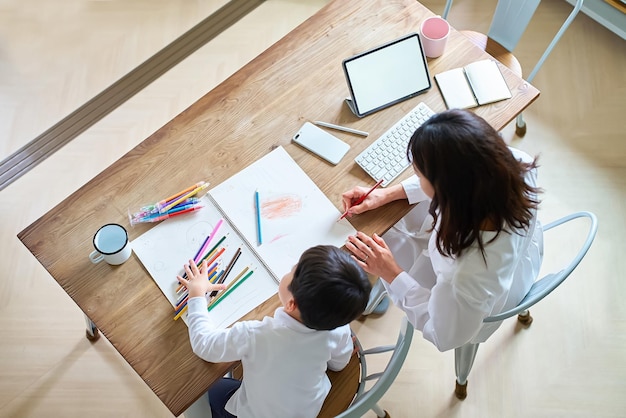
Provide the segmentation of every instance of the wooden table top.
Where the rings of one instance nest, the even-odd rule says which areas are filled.
[[[205,391],[209,385],[223,375],[230,365],[207,363],[192,354],[185,323],[173,320],[173,309],[135,255],[119,267],[104,263],[92,264],[87,257],[92,250],[93,233],[103,224],[114,222],[127,226],[131,241],[153,226],[147,223],[130,228],[127,210],[146,202],[154,202],[200,180],[207,180],[215,186],[278,146],[282,146],[340,210],[341,193],[357,184],[370,185],[374,183],[354,162],[355,156],[422,100],[435,111],[445,110],[444,102],[436,86],[426,93],[361,119],[353,115],[344,103],[348,91],[341,65],[343,59],[418,30],[420,22],[433,13],[414,0],[335,0],[195,103],[31,225],[17,236],[149,386],[174,415],[179,415]],[[371,134],[366,138],[340,132],[332,132],[352,146],[349,152],[335,167],[290,142],[304,121],[321,120],[367,131]],[[503,128],[539,95],[538,90],[503,67],[502,71],[513,94],[512,99],[474,109],[497,129]],[[430,75],[489,57],[456,31],[452,29],[444,56],[429,60]],[[409,210],[407,202],[397,202],[350,220],[355,227],[367,233],[384,232]],[[274,297],[246,317],[256,319],[273,312],[280,302]],[[406,170],[397,182],[411,175],[411,170]]]

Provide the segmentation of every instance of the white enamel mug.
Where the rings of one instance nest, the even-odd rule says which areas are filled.
[[[104,261],[111,265],[118,265],[124,263],[130,256],[132,252],[131,246],[128,238],[128,234],[125,228],[118,224],[111,223],[103,226],[96,232],[93,239],[94,251],[90,253],[89,258],[92,263],[98,263]]]

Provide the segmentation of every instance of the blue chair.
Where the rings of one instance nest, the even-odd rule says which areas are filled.
[[[361,417],[371,410],[380,418],[390,418],[389,413],[378,406],[378,402],[391,386],[398,374],[407,356],[415,329],[404,316],[401,321],[398,337],[395,345],[380,346],[364,350],[357,338],[356,343],[360,367],[360,378],[356,394],[347,394],[352,401],[347,409],[335,417],[337,418],[357,418]],[[367,358],[369,356],[388,352],[393,352],[386,366],[382,372],[368,373]],[[332,390],[324,404],[333,402]],[[371,381],[375,382],[370,389],[366,389],[366,384]]]
[[[499,0],[496,7],[487,35],[472,31],[461,30],[460,32],[467,36],[470,40],[519,76],[522,77],[521,65],[512,53],[526,29],[541,0]],[[580,10],[583,4],[583,0],[577,0],[574,8],[551,41],[527,78],[528,83],[532,81],[546,59]],[[521,112],[516,118],[516,134],[521,137],[526,134],[526,126]],[[447,19],[453,0],[447,0],[442,17]]]
[[[577,212],[559,219],[548,224],[543,227],[544,232],[578,218],[588,218],[590,223],[586,238],[584,242],[576,254],[566,267],[556,273],[550,273],[535,281],[528,293],[516,307],[508,311],[484,319],[483,322],[499,322],[518,314],[518,321],[528,327],[533,319],[530,315],[529,308],[544,298],[555,289],[571,274],[581,261],[589,249],[595,237],[597,230],[597,217],[591,212]],[[455,349],[455,364],[456,378],[455,396],[461,400],[467,397],[467,380],[477,352],[479,344],[468,344]]]

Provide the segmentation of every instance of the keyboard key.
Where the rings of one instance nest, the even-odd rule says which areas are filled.
[[[360,166],[376,181],[384,179],[382,185],[384,187],[388,185],[410,165],[406,157],[407,147],[411,136],[419,126],[435,113],[425,103],[421,102],[418,105],[397,122],[388,130],[371,144],[355,158],[355,162]]]

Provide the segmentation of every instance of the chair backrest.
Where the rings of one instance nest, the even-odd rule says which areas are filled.
[[[588,218],[590,223],[586,238],[580,249],[566,267],[555,273],[551,273],[535,281],[528,293],[518,305],[518,306],[508,311],[489,317],[485,318],[483,322],[498,322],[523,312],[538,302],[546,296],[562,283],[573,271],[583,258],[589,249],[595,237],[597,230],[597,218],[593,213],[587,212],[577,212],[559,219],[544,226],[542,230],[547,231],[557,226],[573,220],[577,218]]]
[[[541,0],[498,0],[487,36],[501,45],[510,52],[516,47],[527,27]],[[530,83],[539,69],[567,28],[571,23],[582,7],[584,0],[577,0],[574,8],[558,31],[529,75],[526,79]],[[447,0],[442,16],[446,20],[454,0]]]
[[[403,316],[396,345],[381,346],[366,350],[363,350],[357,339],[357,346],[359,351],[361,363],[361,380],[357,394],[349,408],[337,416],[337,418],[354,418],[361,417],[367,413],[371,409],[375,408],[377,403],[387,391],[397,376],[405,360],[409,350],[414,331],[413,327],[404,315]],[[392,351],[393,352],[383,372],[367,374],[367,356],[369,355],[387,352]],[[369,390],[365,391],[365,386],[367,381],[377,380]]]
[[[500,44],[509,51],[513,51],[527,27],[541,0],[500,0],[497,4],[487,36]]]

